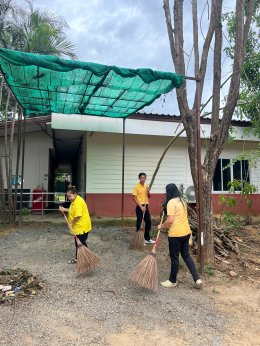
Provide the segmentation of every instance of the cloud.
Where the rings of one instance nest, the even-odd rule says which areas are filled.
[[[93,60],[94,57],[97,62],[108,64],[116,64],[128,67],[143,67],[147,66],[157,69],[172,70],[173,66],[171,60],[163,10],[159,0],[149,2],[142,0],[137,1],[99,0],[82,2],[81,0],[75,0],[71,2],[66,2],[59,0],[55,0],[50,3],[43,0],[36,0],[35,5],[46,9],[46,3],[48,8],[54,10],[63,16],[67,21],[70,26],[69,37],[75,43],[80,60]]]
[[[172,61],[166,27],[162,0],[89,0],[85,1],[79,0],[68,1],[60,0],[34,0],[35,7],[53,10],[65,18],[69,25],[68,37],[75,45],[79,60],[133,68],[148,67],[158,70],[173,71],[174,67]],[[174,92],[167,96],[165,103],[160,99],[147,109],[155,112],[179,114]],[[185,51],[188,55],[192,50],[192,40],[191,8],[190,1],[184,2]],[[199,17],[203,11],[200,34],[200,47],[202,45],[208,22],[208,16],[207,7],[204,7],[204,2],[199,2]],[[211,95],[212,73],[212,64],[209,64],[206,79],[207,86],[203,95],[204,101]],[[189,83],[189,97],[191,104],[194,97],[194,83]],[[193,58],[191,58],[187,74],[194,75]],[[233,7],[234,0],[227,0],[224,5],[229,9]],[[226,71],[228,68],[228,60],[224,64]]]

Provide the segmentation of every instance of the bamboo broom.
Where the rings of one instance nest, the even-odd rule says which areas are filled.
[[[76,239],[78,249],[77,250],[77,269],[78,273],[83,273],[94,270],[95,268],[99,266],[101,262],[100,258],[87,247],[82,244],[76,235],[75,236],[75,241]],[[71,232],[73,233],[72,229],[67,218],[67,217],[64,212],[62,212],[65,219]]]
[[[155,291],[159,290],[158,289],[158,273],[156,257],[156,249],[158,245],[159,238],[161,229],[160,231],[159,229],[158,231],[155,243],[152,250],[149,255],[144,258],[134,269],[129,278],[130,281],[138,286],[139,286]],[[162,225],[164,216],[164,212],[161,218],[160,225]]]
[[[143,212],[143,214],[141,226],[138,231],[136,231],[132,240],[130,244],[129,245],[129,249],[133,250],[144,251],[144,218],[145,212]]]

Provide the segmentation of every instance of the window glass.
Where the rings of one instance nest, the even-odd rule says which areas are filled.
[[[242,178],[243,180],[249,182],[250,184],[249,169],[248,160],[243,160],[241,161],[242,167]]]
[[[230,163],[232,163],[230,159],[219,159],[217,163],[213,180],[213,190],[216,191],[229,191],[228,183],[233,180],[236,179],[240,181],[242,180],[250,183],[249,166],[248,160],[245,160],[237,161],[233,164]],[[240,188],[235,191],[239,191],[242,189]]]
[[[222,179],[221,175],[222,177],[221,166],[221,159],[219,159],[217,163],[213,180],[213,187],[214,191],[222,191]]]
[[[229,182],[231,181],[231,171],[230,167],[226,167],[231,164],[229,159],[222,159],[222,164],[223,180],[223,191],[227,191],[229,190],[228,183]]]
[[[233,165],[233,180],[235,179],[241,181],[241,161],[236,161]],[[239,191],[241,190],[241,188],[237,188],[234,190]]]

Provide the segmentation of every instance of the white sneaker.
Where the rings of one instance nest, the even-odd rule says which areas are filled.
[[[199,279],[195,282],[195,287],[199,289],[202,287],[202,281],[203,280]]]
[[[149,241],[145,240],[145,242],[144,240],[145,244],[153,244],[156,242],[154,240],[150,239]]]
[[[166,281],[160,283],[161,285],[162,286],[168,288],[172,287],[176,287],[177,285],[177,281],[176,283],[172,283],[170,280],[166,280]]]

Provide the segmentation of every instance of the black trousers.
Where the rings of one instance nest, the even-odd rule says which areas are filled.
[[[199,275],[193,260],[189,252],[189,241],[190,235],[186,235],[188,236],[178,237],[168,237],[169,243],[169,249],[171,261],[171,271],[169,280],[174,283],[176,283],[177,279],[177,275],[179,267],[179,255],[181,252],[181,255],[187,266],[195,282],[199,279]]]
[[[77,235],[77,237],[83,245],[87,247],[87,243],[86,243],[88,236],[88,232],[80,235]],[[75,238],[76,253],[75,259],[76,258],[77,260],[77,251],[78,247],[76,239]]]
[[[145,228],[144,236],[145,240],[149,241],[150,239],[151,221],[150,211],[149,210],[148,205],[143,205],[147,208],[146,209],[144,216]],[[143,212],[139,206],[136,206],[136,214],[137,218],[136,225],[136,230],[137,232],[140,228],[142,223],[143,213]]]

